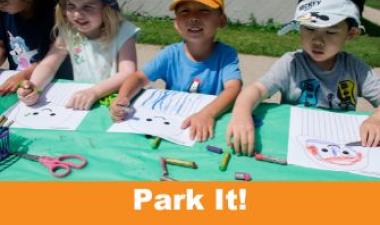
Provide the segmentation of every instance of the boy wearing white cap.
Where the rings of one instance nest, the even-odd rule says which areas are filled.
[[[190,128],[190,138],[202,142],[213,136],[214,123],[217,116],[233,103],[241,89],[241,78],[238,55],[235,49],[220,42],[215,41],[215,36],[218,30],[226,25],[227,19],[224,13],[224,0],[174,0],[170,6],[170,9],[175,11],[175,18],[174,25],[177,31],[184,41],[166,47],[150,62],[144,66],[143,70],[129,76],[120,89],[118,98],[113,102],[110,108],[112,117],[116,121],[124,120],[126,112],[122,107],[128,105],[129,101],[136,92],[151,81],[160,79],[166,82],[166,89],[187,92],[196,92],[205,94],[218,95],[216,99],[199,112],[192,115],[183,122],[182,129]]]
[[[356,35],[360,33],[361,24],[360,19],[360,9],[350,0],[304,0],[298,2],[294,20],[287,24],[279,33],[283,34],[294,28],[300,28],[302,50],[287,53],[278,60],[263,77],[243,90],[237,99],[226,134],[227,144],[234,147],[236,151],[252,155],[254,150],[254,126],[251,114],[253,108],[258,105],[261,100],[271,96],[279,90],[282,95],[281,103],[294,104],[301,104],[308,106],[344,110],[355,110],[358,97],[365,97],[372,105],[377,107],[380,103],[380,79],[370,67],[351,54],[341,51],[345,43]],[[362,146],[377,146],[380,142],[380,109],[378,109],[361,125],[360,132]],[[231,140],[232,136],[234,140],[232,145]]]

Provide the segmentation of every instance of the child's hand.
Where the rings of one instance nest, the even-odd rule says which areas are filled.
[[[237,116],[233,116],[228,126],[226,133],[226,137],[227,145],[234,148],[235,152],[240,155],[241,154],[251,156],[253,156],[254,152],[254,124],[253,120],[251,116],[245,116],[241,115]],[[230,140],[233,139],[233,142]]]
[[[70,99],[66,105],[67,108],[72,108],[76,110],[89,110],[98,98],[98,97],[94,89],[93,88],[89,88],[89,89],[82,90],[75,93]]]
[[[369,147],[375,147],[379,145],[380,141],[380,121],[379,119],[374,117],[375,116],[372,116],[363,122],[360,128],[360,136],[361,138],[362,146]]]
[[[214,134],[213,132],[214,126],[214,118],[210,115],[206,113],[201,111],[201,112],[196,113],[187,118],[182,124],[181,128],[184,129],[190,127],[190,136],[191,140],[195,139],[200,142],[204,142],[205,141],[209,138],[213,138]]]
[[[27,105],[31,105],[35,104],[38,100],[39,98],[39,94],[38,90],[33,83],[27,80],[24,81],[23,80],[20,86],[17,90],[17,93],[18,97],[20,100],[21,101]]]
[[[18,90],[18,86],[24,79],[25,81],[25,74],[21,72],[18,73],[10,77],[1,85],[0,86],[0,95],[2,95],[2,96],[12,92],[16,92],[17,88]]]
[[[110,108],[110,110],[112,119],[116,122],[120,122],[123,121],[126,116],[125,106],[126,108],[129,104],[129,100],[127,98],[123,97],[123,98],[118,97],[111,103]]]

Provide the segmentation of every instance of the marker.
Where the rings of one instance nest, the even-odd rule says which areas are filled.
[[[160,181],[178,181],[174,179],[169,177],[170,176],[162,176],[161,178],[160,176]]]
[[[250,181],[251,179],[251,175],[249,173],[243,172],[235,172],[235,179],[238,180]]]
[[[220,163],[219,168],[221,171],[225,171],[227,169],[229,161],[231,157],[231,154],[229,152],[225,152],[223,157]]]
[[[263,161],[267,162],[274,163],[282,165],[287,165],[287,161],[283,159],[279,159],[269,156],[268,156],[261,154],[255,154],[255,156],[256,160]]]
[[[159,137],[154,137],[151,142],[150,145],[152,149],[157,149],[159,147],[161,140],[161,138]]]
[[[215,146],[207,145],[207,147],[206,147],[208,151],[213,152],[218,154],[222,154],[223,153],[223,149],[220,148]]]
[[[180,160],[178,159],[165,158],[166,163],[168,164],[180,166],[185,167],[196,169],[197,169],[197,166],[195,162],[191,161]]]
[[[167,164],[166,159],[161,157],[160,159],[160,163],[162,171],[162,175],[164,176],[168,176],[169,174],[167,168]]]

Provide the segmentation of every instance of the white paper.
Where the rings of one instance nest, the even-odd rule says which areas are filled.
[[[32,106],[27,106],[23,103],[19,102],[5,113],[10,120],[14,120],[16,122],[11,126],[15,128],[44,129],[59,130],[75,130],[87,114],[89,111],[78,111],[71,109],[65,107],[66,103],[75,92],[91,87],[91,84],[60,83],[55,83],[48,86],[41,95],[38,103]]]
[[[14,75],[20,71],[10,70],[0,70],[0,85],[2,85],[6,80]]]
[[[305,167],[325,170],[340,171],[344,171],[362,175],[380,177],[380,148],[367,148],[359,146],[346,146],[346,144],[352,142],[360,140],[359,129],[362,122],[369,117],[367,116],[351,115],[321,111],[292,107],[291,112],[288,146],[288,163]]]
[[[123,132],[147,134],[157,136],[181,145],[192,146],[195,142],[194,140],[190,140],[189,133],[189,129],[185,130],[181,129],[181,124],[187,117],[200,110],[216,98],[216,96],[200,94],[191,94],[183,92],[157,89],[148,89],[133,102],[132,107],[135,112],[124,121],[120,123],[115,123],[109,128],[108,132]]]

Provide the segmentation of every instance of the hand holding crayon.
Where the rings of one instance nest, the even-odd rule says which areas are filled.
[[[126,97],[120,97],[120,95],[111,103],[110,108],[111,118],[112,116],[113,121],[117,122],[121,122],[122,121],[126,118],[127,114],[132,112],[131,108],[127,106],[129,106],[129,99]]]
[[[33,83],[27,80],[24,81],[23,81],[18,85],[19,87],[17,90],[17,94],[19,99],[27,105],[32,105],[36,103],[38,101],[40,93]]]

